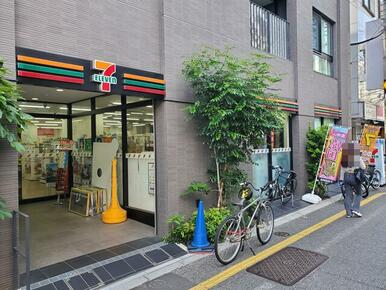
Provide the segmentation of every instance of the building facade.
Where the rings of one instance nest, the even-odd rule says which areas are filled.
[[[383,24],[381,20],[381,3],[377,0],[350,3],[350,39],[352,44],[351,49],[351,90],[353,139],[359,139],[360,137],[364,123],[380,125],[384,129],[384,101],[383,78]],[[382,128],[381,134],[383,137],[384,131]]]
[[[154,234],[163,235],[167,230],[167,219],[171,214],[191,212],[194,202],[180,196],[190,182],[207,180],[207,169],[211,166],[207,149],[199,138],[193,122],[188,120],[184,108],[195,99],[181,74],[183,59],[206,46],[221,48],[231,45],[238,56],[256,52],[268,55],[274,73],[280,74],[282,80],[274,89],[279,96],[277,101],[282,109],[288,113],[288,121],[282,131],[271,134],[272,151],[265,148],[257,149],[255,158],[260,165],[248,168],[251,178],[258,185],[269,178],[268,164],[281,164],[297,171],[299,195],[306,191],[306,132],[317,123],[334,123],[351,127],[350,107],[349,1],[327,0],[280,0],[204,1],[126,0],[88,1],[4,0],[0,13],[0,54],[10,72],[9,79],[19,83],[25,99],[22,108],[36,117],[36,124],[32,134],[34,138],[29,153],[21,162],[30,178],[26,184],[36,177],[31,172],[32,163],[45,156],[41,144],[48,144],[49,137],[73,139],[78,147],[70,156],[71,164],[70,185],[88,178],[75,175],[74,163],[82,164],[77,158],[90,158],[90,152],[84,152],[88,142],[117,135],[120,141],[117,159],[121,162],[118,169],[121,205],[127,209],[129,217],[155,226]],[[130,177],[132,159],[139,164],[147,158],[145,196],[134,196],[144,188],[140,177]],[[22,188],[18,202],[28,202],[31,196],[23,197],[24,192]],[[116,65],[113,73],[105,74],[109,65]],[[149,158],[140,154],[150,152]],[[136,190],[130,187],[138,183]],[[150,190],[150,182],[155,189]],[[104,82],[108,88],[102,88]]]

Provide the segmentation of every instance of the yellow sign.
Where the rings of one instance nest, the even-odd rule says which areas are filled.
[[[368,165],[370,158],[372,158],[373,152],[376,148],[376,141],[380,131],[380,126],[377,126],[365,124],[363,130],[362,135],[360,140],[360,144],[361,156],[364,162]]]

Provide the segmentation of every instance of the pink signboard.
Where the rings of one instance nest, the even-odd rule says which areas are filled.
[[[346,141],[348,133],[348,128],[338,126],[334,126],[329,129],[325,142],[325,148],[322,154],[322,159],[320,164],[319,175],[318,174],[319,179],[324,181],[331,182],[335,182],[337,178],[342,157],[342,146]]]

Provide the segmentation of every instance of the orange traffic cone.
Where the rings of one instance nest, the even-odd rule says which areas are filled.
[[[127,220],[127,214],[125,210],[121,208],[118,201],[117,192],[116,168],[116,163],[117,163],[116,159],[112,159],[112,173],[111,178],[112,182],[111,199],[111,203],[109,207],[106,211],[102,213],[102,220],[104,223],[111,224],[121,223]]]

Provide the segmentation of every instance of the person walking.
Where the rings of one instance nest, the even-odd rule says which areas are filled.
[[[347,218],[356,217],[362,217],[362,214],[360,212],[361,190],[361,182],[356,175],[357,171],[356,169],[360,169],[365,170],[366,166],[364,162],[360,156],[360,148],[358,143],[344,143],[342,149],[341,176],[341,180],[343,180],[344,186],[345,197],[344,198],[344,204]]]

